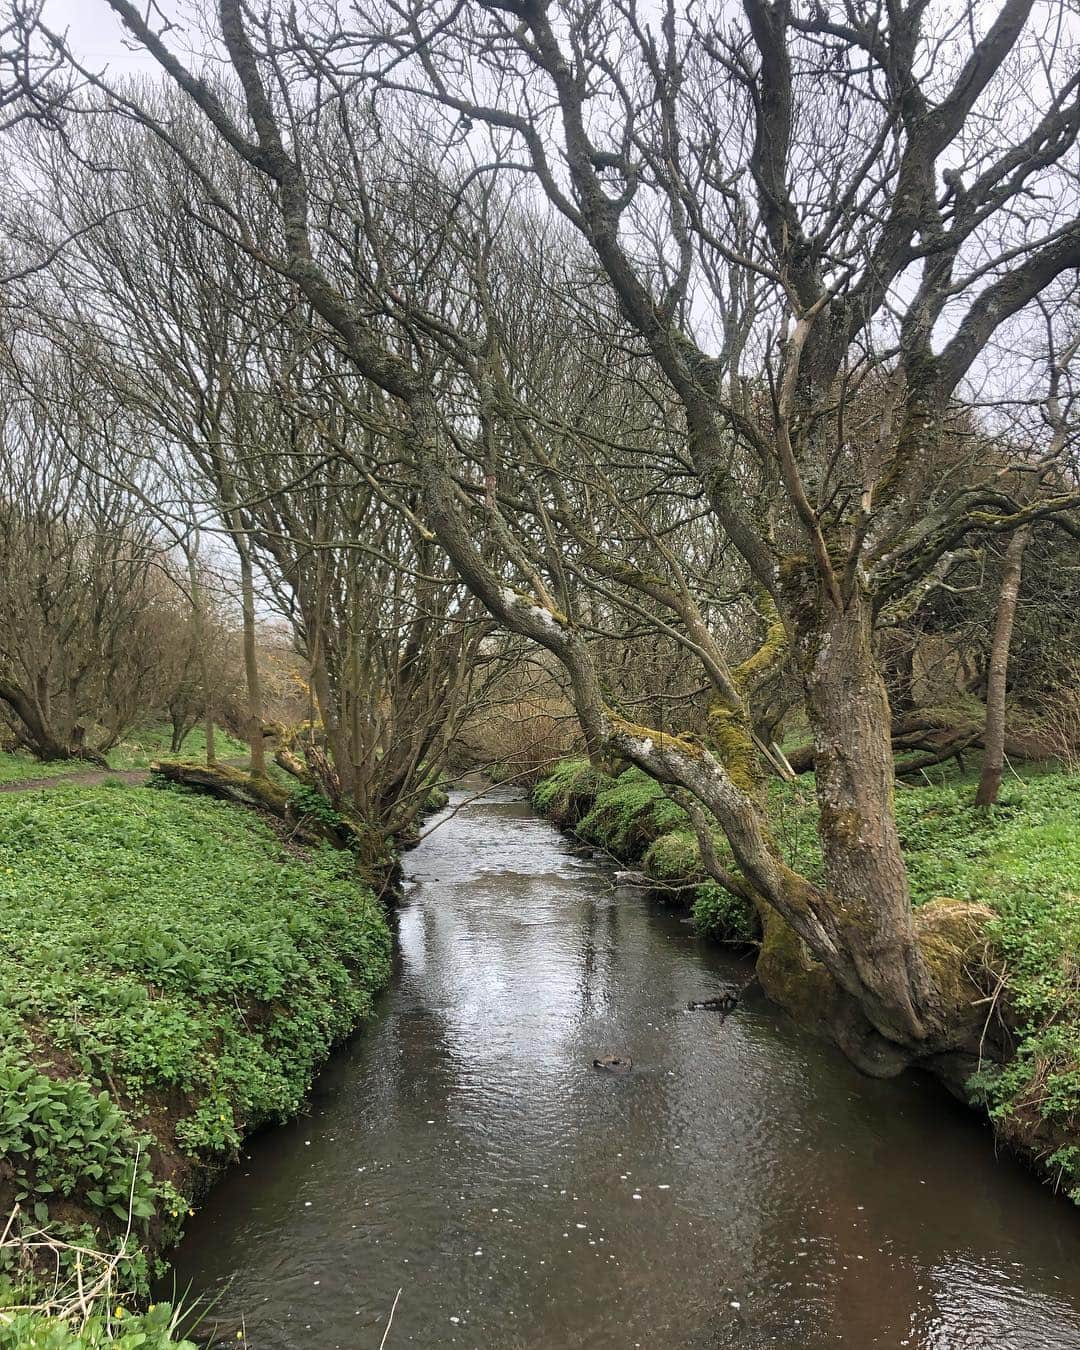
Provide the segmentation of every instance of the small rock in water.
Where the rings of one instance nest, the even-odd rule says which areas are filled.
[[[593,1067],[602,1071],[617,1074],[629,1073],[632,1068],[632,1060],[630,1056],[610,1054],[594,1058]]]

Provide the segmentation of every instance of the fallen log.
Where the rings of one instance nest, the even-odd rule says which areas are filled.
[[[963,748],[982,748],[983,725],[972,721],[947,722],[940,714],[912,714],[894,721],[892,732],[892,745],[894,756],[913,749],[926,748],[930,753],[938,754],[945,737],[955,741],[964,740]],[[1005,752],[1014,759],[1036,761],[1061,757],[1062,745],[1047,733],[1028,731],[1007,733],[1005,740]],[[801,775],[814,769],[814,747],[811,742],[785,753],[785,758],[795,773]],[[937,759],[927,760],[921,767],[928,767],[950,757],[950,752]]]
[[[260,808],[283,820],[289,818],[288,793],[263,775],[254,777],[245,771],[226,765],[210,765],[186,761],[157,761],[150,766],[152,774],[167,781],[241,804]]]

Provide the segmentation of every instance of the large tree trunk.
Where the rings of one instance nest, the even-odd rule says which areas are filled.
[[[827,885],[842,937],[864,989],[868,1015],[877,1028],[900,1044],[917,1045],[930,1034],[934,999],[932,982],[915,938],[910,892],[894,814],[894,772],[889,701],[873,651],[873,619],[868,599],[858,593],[841,609],[831,604],[824,621],[802,647],[807,706],[814,738],[819,825]]]
[[[323,634],[318,630],[309,657],[311,664],[311,682],[329,753],[330,764],[336,784],[326,779],[321,784],[337,805],[352,801],[355,775],[348,749],[348,741],[341,725],[337,703],[331,683],[323,648]],[[312,760],[309,766],[316,772],[316,762]]]
[[[1003,772],[1005,731],[1005,709],[1009,655],[1022,575],[1022,560],[1030,535],[1030,526],[1016,530],[1010,539],[1006,552],[988,669],[986,721],[984,735],[985,756],[975,800],[977,806],[992,805],[996,800]]]
[[[20,686],[12,681],[0,680],[0,699],[7,703],[23,725],[25,740],[35,755],[44,762],[61,760],[73,757],[74,752],[59,740],[53,732],[38,700],[32,697]]]
[[[70,759],[82,759],[103,767],[109,767],[103,754],[84,745],[81,740],[82,728],[74,728],[80,735],[74,742],[65,743],[54,732],[39,700],[29,695],[23,688],[13,681],[0,679],[0,700],[5,701],[22,723],[24,743],[41,762],[52,762]]]

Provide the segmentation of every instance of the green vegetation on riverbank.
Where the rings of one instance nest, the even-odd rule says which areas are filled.
[[[6,1217],[18,1202],[22,1229],[42,1228],[55,1238],[124,1254],[115,1274],[110,1308],[145,1287],[154,1254],[177,1240],[185,1218],[215,1170],[233,1158],[246,1132],[295,1113],[326,1054],[367,1015],[389,972],[390,938],[382,909],[352,874],[353,857],[326,847],[289,854],[266,823],[238,806],[174,791],[59,786],[47,792],[0,796],[0,1203]],[[14,1245],[0,1255],[0,1308],[20,1302],[28,1273]],[[0,1344],[54,1344],[39,1327],[40,1340],[6,1341],[0,1313]],[[160,1327],[142,1343],[163,1344]]]
[[[156,760],[202,759],[205,755],[205,732],[201,726],[192,730],[185,739],[183,749],[177,753],[170,750],[170,732],[167,726],[157,725],[133,731],[108,752],[107,758],[110,770],[123,771],[147,768]],[[41,761],[27,751],[19,749],[0,752],[0,784],[66,776],[91,771],[96,767],[92,762],[76,759]],[[215,753],[222,760],[241,759],[249,753],[249,746],[218,727],[215,737]]]
[[[1080,775],[1027,768],[1004,784],[997,806],[973,807],[975,777],[947,778],[943,784],[897,789],[896,809],[915,905],[943,896],[982,903],[996,914],[986,934],[991,966],[1000,976],[999,991],[986,1016],[1002,1019],[1011,1032],[1015,1050],[1004,1068],[987,1063],[968,1086],[973,1100],[987,1109],[1001,1137],[1031,1157],[1075,1200],[1080,1203]],[[738,943],[753,935],[755,920],[746,904],[703,878],[697,842],[681,809],[663,795],[663,789],[633,768],[613,780],[579,760],[565,760],[534,790],[535,805],[556,823],[633,865],[690,902],[696,926],[704,935]],[[788,860],[806,875],[821,878],[812,774],[792,784],[770,784],[770,812],[774,836]],[[728,867],[736,867],[722,836],[716,849]]]

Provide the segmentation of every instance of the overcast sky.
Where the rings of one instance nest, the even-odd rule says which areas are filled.
[[[106,65],[115,72],[126,74],[157,71],[156,62],[144,51],[133,51],[125,46],[124,31],[105,0],[46,0],[44,14],[47,23],[55,31],[68,31],[73,48],[85,62],[97,69]],[[168,12],[176,8],[172,3],[160,6]]]

